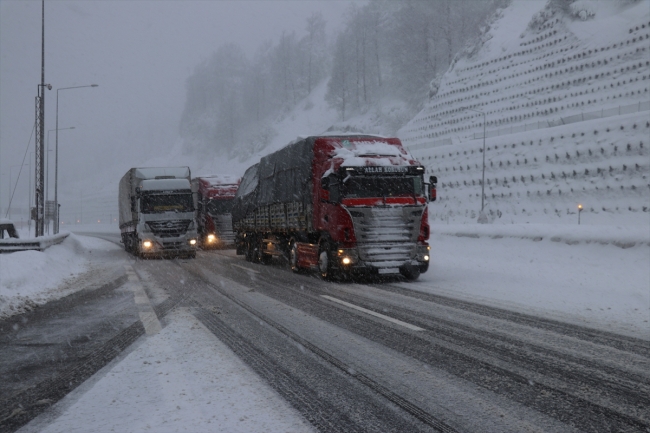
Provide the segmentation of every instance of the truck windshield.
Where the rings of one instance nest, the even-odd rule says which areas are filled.
[[[343,197],[348,198],[394,197],[401,196],[421,196],[423,193],[422,178],[418,176],[412,177],[360,177],[354,176],[343,182]]]
[[[224,214],[231,213],[234,203],[234,199],[225,199],[219,200],[213,199],[209,200],[206,206],[208,213],[212,215]]]
[[[144,194],[141,199],[141,209],[142,213],[184,212],[193,212],[193,202],[191,193],[179,193],[177,194]]]

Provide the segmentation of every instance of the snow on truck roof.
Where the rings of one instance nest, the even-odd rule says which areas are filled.
[[[332,155],[333,158],[339,158],[343,160],[341,166],[358,166],[375,165],[379,166],[406,165],[413,165],[413,157],[403,147],[399,147],[384,141],[349,141],[343,140],[341,143],[342,147],[335,149]]]
[[[135,174],[137,178],[144,179],[154,179],[157,177],[171,177],[179,179],[185,178],[186,180],[190,175],[190,171],[189,167],[153,167],[149,168],[136,168]]]
[[[144,191],[177,190],[190,190],[190,182],[186,179],[149,179],[147,180],[143,180],[141,184],[141,190]]]
[[[237,176],[221,174],[222,175],[209,175],[196,177],[210,186],[238,185],[242,179]]]

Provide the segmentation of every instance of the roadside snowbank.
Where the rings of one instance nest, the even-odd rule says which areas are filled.
[[[650,260],[647,231],[642,243],[631,244],[638,232],[631,228],[629,232],[622,229],[620,238],[615,236],[619,229],[584,228],[561,226],[556,227],[502,226],[452,226],[432,225],[430,270],[415,283],[403,283],[405,288],[474,302],[650,340],[650,274],[648,267]]]
[[[26,251],[0,255],[0,319],[30,310],[37,306],[70,294],[71,290],[66,290],[66,281],[86,271],[90,263],[92,251],[119,248],[105,241],[93,238],[77,236],[71,234],[60,244],[49,247],[44,252],[34,251]]]
[[[534,224],[452,224],[446,225],[430,221],[431,233],[474,238],[490,238],[494,239],[507,238],[529,239],[535,241],[548,240],[570,244],[588,244],[595,243],[605,245],[609,244],[624,248],[629,248],[635,246],[650,246],[650,224],[645,226],[572,225]]]
[[[140,432],[144,431],[171,432],[312,432],[313,428],[288,404],[231,351],[186,310],[181,309],[170,313],[166,320],[168,324],[157,334],[140,340],[139,345],[123,359],[109,365],[59,403],[55,413],[47,412],[23,428],[20,432],[78,432],[99,431]]]

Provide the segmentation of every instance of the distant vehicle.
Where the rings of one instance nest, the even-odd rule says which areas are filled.
[[[132,168],[120,179],[118,200],[119,208],[119,222],[122,240],[126,250],[139,257],[156,256],[180,256],[195,257],[198,244],[197,231],[194,216],[194,206],[190,182],[190,167],[160,167],[158,168]]]
[[[235,235],[233,230],[231,213],[234,200],[241,178],[227,175],[213,175],[197,177],[192,180],[192,189],[194,193],[194,203],[196,210],[196,220],[200,246],[205,249],[234,245]]]
[[[296,141],[264,158],[245,172],[235,200],[233,211],[237,253],[246,255],[246,260],[265,263],[275,256],[286,256],[293,270],[316,269],[325,278],[354,274],[401,274],[411,281],[429,268],[429,231],[427,202],[434,199],[436,178],[432,176],[428,188],[424,181],[424,168],[403,148],[399,139],[365,135],[311,136]]]

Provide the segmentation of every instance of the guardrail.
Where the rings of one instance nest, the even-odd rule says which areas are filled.
[[[16,238],[0,239],[0,253],[6,253],[31,250],[42,251],[53,245],[61,243],[64,239],[68,237],[69,233],[60,233],[56,235],[39,237],[38,238],[22,239]]]

